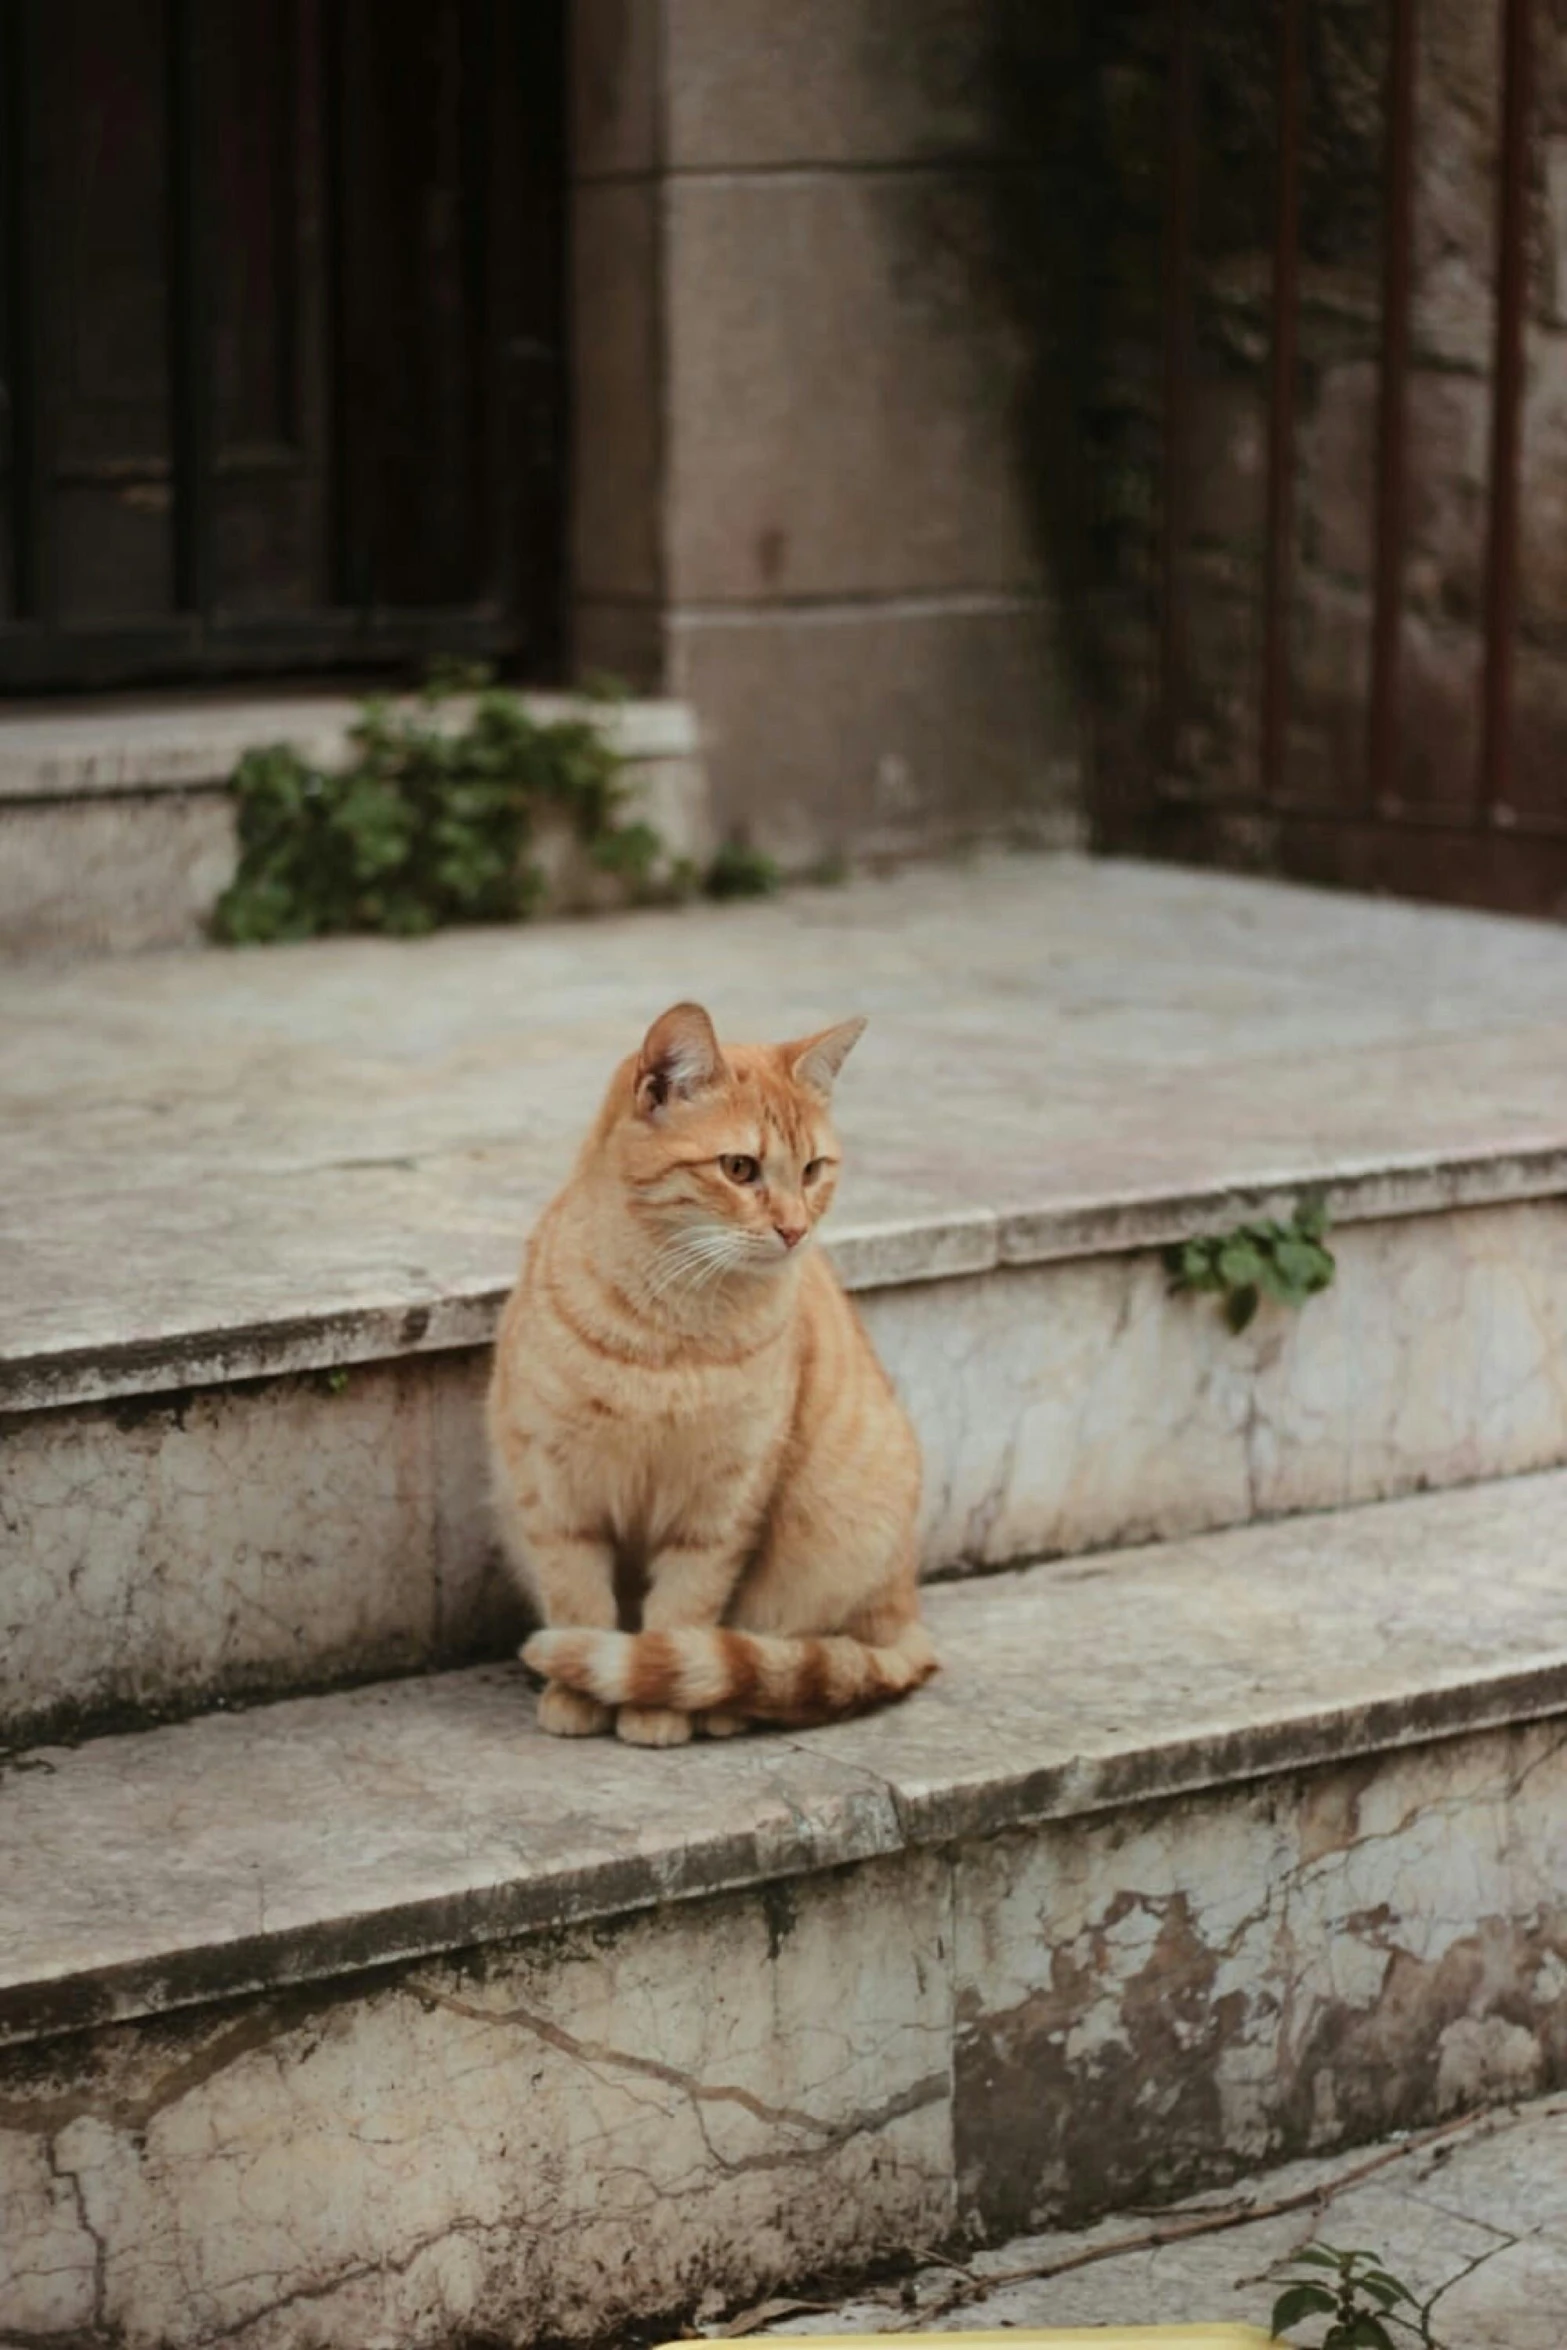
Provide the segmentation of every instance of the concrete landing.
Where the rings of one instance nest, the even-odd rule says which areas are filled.
[[[1329,1182],[1339,1218],[1557,1193],[1567,1182],[1567,931],[1168,870],[1020,856],[755,904],[393,943],[356,941],[45,971],[0,966],[0,1407],[74,1401],[446,1347],[487,1336],[529,1220],[558,1181],[610,1069],[669,1000],[702,996],[729,1034],[798,1030],[861,1009],[873,1023],[841,1087],[848,1162],[834,1244],[851,1278],[870,1285],[1133,1246],[1203,1226],[1236,1198]]]
[[[438,2350],[456,2340],[602,2339],[613,2327],[746,2300],[907,2247],[1075,2225],[1567,2081],[1567,1611],[1558,1564],[1567,1479],[1560,1475],[938,1589],[930,1609],[946,1672],[902,1710],[830,1731],[657,1754],[540,1739],[520,1677],[497,1669],[310,1700],[10,1760],[0,1796],[0,2331],[38,2342],[310,2350],[339,2341]]]

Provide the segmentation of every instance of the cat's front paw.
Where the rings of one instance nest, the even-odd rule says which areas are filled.
[[[612,1725],[612,1710],[597,1700],[554,1682],[545,1687],[539,1699],[538,1716],[540,1727],[549,1734],[562,1737],[583,1737],[606,1733]]]
[[[666,1708],[622,1705],[614,1718],[617,1736],[627,1742],[646,1746],[669,1747],[689,1741],[692,1735],[692,1719],[689,1714]]]
[[[745,1734],[752,1726],[747,1717],[736,1713],[714,1710],[697,1717],[698,1727],[710,1738],[727,1738]]]

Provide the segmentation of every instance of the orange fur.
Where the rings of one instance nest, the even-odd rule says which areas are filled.
[[[840,1151],[830,1116],[830,1087],[863,1022],[779,1046],[719,1046],[705,1011],[685,1004],[665,1014],[615,1076],[571,1178],[536,1227],[497,1339],[487,1415],[497,1507],[509,1556],[547,1623],[522,1652],[546,1678],[541,1722],[567,1736],[610,1727],[635,1743],[677,1743],[697,1724],[722,1735],[753,1719],[817,1722],[908,1692],[936,1667],[918,1612],[915,1532],[920,1476],[917,1440],[852,1306],[811,1237],[835,1191]]]

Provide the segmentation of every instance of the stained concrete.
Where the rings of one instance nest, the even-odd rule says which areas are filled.
[[[1298,2162],[1242,2178],[1223,2191],[1166,2210],[1114,2217],[1089,2229],[1016,2238],[973,2255],[964,2269],[927,2264],[905,2282],[761,2323],[755,2330],[769,2336],[1122,2325],[1268,2324],[1282,2269],[1313,2242],[1373,2248],[1420,2301],[1440,2294],[1431,2315],[1436,2340],[1457,2350],[1561,2350],[1567,2309],[1567,2105],[1556,2096],[1486,2115],[1432,2141],[1420,2133],[1346,2156]],[[1223,2219],[1229,2224],[1158,2245],[1149,2237]],[[1308,2324],[1292,2335],[1304,2345],[1319,2337]],[[1293,2208],[1262,2216],[1282,2201]]]
[[[699,994],[731,1034],[800,1030],[859,1008],[873,1023],[840,1088],[848,1166],[835,1243],[850,1278],[872,1285],[1149,1245],[1325,1181],[1341,1220],[1553,1195],[1567,1186],[1567,935],[1555,929],[1126,865],[1021,856],[790,895],[779,903],[393,942],[357,941],[60,971],[0,970],[0,1403],[62,1403],[483,1341],[514,1269],[526,1225],[561,1177],[609,1070],[668,1000]]]
[[[1047,1826],[1038,1832],[895,1853],[381,1964],[386,1934],[361,1939],[357,1971],[61,2033],[0,2053],[0,2309],[28,2350],[110,2340],[130,2350],[207,2350],[220,2341],[296,2350],[346,2343],[443,2350],[460,2340],[600,2339],[616,2325],[726,2304],[995,2225],[1026,2176],[1036,2224],[1226,2184],[1247,2162],[1312,2153],[1567,2081],[1567,1920],[1560,1901],[1567,1756],[1561,1721],[1477,1734]],[[325,1869],[361,1808],[346,1741],[343,1787],[298,1768],[281,1839]],[[196,1796],[186,1816],[195,1876],[218,1857]],[[1055,2178],[1036,2159],[1044,2134],[1091,2155]],[[287,1865],[249,1885],[255,1918],[289,1893]],[[812,1811],[778,1789],[777,1832],[799,1836]],[[1128,2050],[1151,2053],[1146,2098],[1125,2095]],[[1002,2084],[975,2051],[1010,2032]],[[478,1861],[487,1839],[474,1819],[465,1855]],[[484,1810],[484,1769],[469,1777],[474,1812]],[[561,1808],[558,1840],[585,1826]],[[591,1754],[567,1756],[591,1786]]]

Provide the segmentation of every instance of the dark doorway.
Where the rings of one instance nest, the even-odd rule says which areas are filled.
[[[490,656],[520,676],[549,677],[561,657],[563,0],[39,0],[0,0],[0,178],[4,239],[0,289],[0,691],[406,665],[437,651]]]

